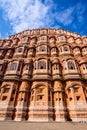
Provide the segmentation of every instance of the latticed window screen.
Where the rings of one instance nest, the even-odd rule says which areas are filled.
[[[64,46],[64,51],[69,51],[68,47],[66,46]]]
[[[44,61],[39,61],[38,66],[39,69],[46,69],[46,62]]]
[[[21,53],[23,49],[24,48],[18,48],[18,52]]]
[[[46,47],[44,46],[40,46],[39,49],[39,51],[43,51],[42,52],[46,51]]]
[[[68,69],[70,70],[74,70],[75,68],[74,63],[71,61],[69,61],[68,64]]]
[[[56,52],[57,49],[56,48],[52,48],[52,52]]]
[[[16,70],[17,66],[17,63],[12,63],[10,67],[10,70]]]

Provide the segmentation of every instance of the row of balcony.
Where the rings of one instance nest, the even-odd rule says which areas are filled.
[[[7,50],[9,51],[5,50],[0,50],[0,59],[4,59],[5,57],[5,59],[10,58],[25,57],[32,57],[43,56],[47,56],[51,57],[52,56],[57,56],[55,57],[59,56],[59,57],[63,55],[67,55],[78,56],[86,56],[87,54],[87,47],[82,48],[82,50],[81,52],[79,47],[72,48],[74,49],[72,51],[67,45],[65,48],[61,46],[59,49],[59,52],[57,48],[58,47],[53,47],[50,52],[50,49],[48,47],[44,47],[44,46],[40,48],[38,48],[35,52],[35,48],[30,48],[28,51],[28,48],[24,47],[17,48],[16,50],[12,49]]]

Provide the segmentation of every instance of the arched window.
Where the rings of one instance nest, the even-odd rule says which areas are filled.
[[[40,46],[39,49],[39,51],[43,52],[46,51],[46,47],[44,46]]]
[[[61,42],[65,42],[66,40],[65,36],[61,36],[60,38],[59,36],[59,41]]]
[[[59,69],[59,65],[57,64],[54,65],[54,70],[55,70]]]
[[[10,46],[12,41],[11,40],[7,40],[6,43],[7,46]]]
[[[39,61],[38,64],[38,68],[41,69],[46,69],[46,62],[44,61]]]
[[[75,68],[74,63],[70,61],[68,63],[68,69],[70,70],[74,70]]]
[[[47,36],[40,36],[38,39],[38,41],[43,42],[47,42]]]
[[[56,48],[51,48],[53,49],[50,51],[55,52],[58,50]]]
[[[18,48],[18,53],[21,53],[23,48]]]
[[[13,40],[13,44],[16,45],[17,45],[19,40],[20,39],[16,38]]]
[[[10,70],[16,70],[17,66],[17,63],[12,63],[10,67]]]
[[[75,48],[76,53],[77,51],[81,51],[80,50],[79,48]]]
[[[64,51],[69,51],[68,47],[66,46],[64,46]]]
[[[43,100],[44,96],[44,89],[42,88],[38,88],[36,91],[37,98],[35,99],[39,100]]]

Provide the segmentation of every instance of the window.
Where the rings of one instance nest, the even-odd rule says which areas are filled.
[[[85,70],[85,64],[83,64],[83,70]]]
[[[44,46],[40,46],[39,49],[40,52],[42,52],[46,51],[46,47]]]
[[[34,68],[36,71],[36,61],[34,64]]]
[[[43,89],[40,89],[39,92],[42,93],[43,93]]]
[[[59,65],[57,64],[54,65],[54,70],[55,70],[59,69]]]
[[[80,100],[80,96],[76,96],[76,100],[79,101]]]
[[[79,52],[79,48],[75,48],[76,53],[78,50]]]
[[[42,100],[42,95],[40,95],[40,100]]]
[[[20,39],[15,38],[13,42],[15,46],[16,45],[17,45],[19,40]]]
[[[69,43],[74,43],[74,38],[72,37],[71,36],[68,40]]]
[[[22,37],[21,42],[23,43],[27,43],[29,41],[28,37]]]
[[[7,53],[7,55],[10,55],[11,50],[8,50]]]
[[[86,47],[82,49],[83,52],[87,52],[87,47]]]
[[[69,100],[72,101],[72,97],[70,97]]]
[[[56,48],[52,48],[52,52],[56,52]]]
[[[74,93],[77,93],[78,92],[78,88],[74,88]]]
[[[12,63],[10,67],[10,70],[16,70],[17,66],[17,63]]]
[[[37,95],[37,100],[42,100],[43,99],[43,95]]]
[[[2,101],[5,101],[7,98],[7,96],[3,96]]]
[[[48,90],[48,100],[50,101],[51,100],[50,95],[50,90]]]
[[[11,45],[11,40],[9,40],[6,42],[8,47],[9,46]]]
[[[18,48],[18,53],[21,53],[23,48]]]
[[[64,66],[64,70],[67,70],[67,67]]]
[[[87,64],[85,64],[85,68],[87,69]]]
[[[62,37],[59,37],[59,41],[62,42],[66,40],[64,36],[60,36]]]
[[[13,101],[15,99],[13,98],[12,97],[10,101]]]
[[[64,46],[64,51],[68,51],[68,47],[66,46]]]
[[[16,70],[20,71],[22,65],[22,61],[20,61],[18,67],[18,69]]]
[[[26,64],[25,66],[25,70],[29,70],[29,64]]]
[[[46,69],[46,62],[44,61],[39,61],[38,64],[38,68],[41,69]]]
[[[20,101],[23,101],[25,99],[21,98]]]
[[[4,93],[8,93],[9,92],[9,88],[4,88],[3,94]]]
[[[37,39],[35,37],[31,39],[31,43],[35,44]]]
[[[58,98],[56,98],[56,101],[58,101]]]
[[[71,91],[70,87],[68,90],[68,93],[72,92]]]
[[[70,61],[68,63],[68,69],[70,70],[74,70],[75,68],[74,63]]]
[[[15,88],[12,93],[13,94],[15,94]]]
[[[43,42],[47,42],[47,36],[43,36],[39,37],[38,41]]]

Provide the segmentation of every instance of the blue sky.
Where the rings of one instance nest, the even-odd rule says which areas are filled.
[[[76,32],[80,34],[81,35],[87,35],[87,0],[0,0],[0,38],[4,38],[8,37],[8,36],[22,31],[27,29],[44,28],[62,28],[66,30],[68,30],[72,32]]]

